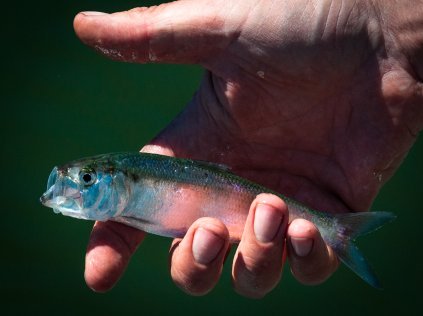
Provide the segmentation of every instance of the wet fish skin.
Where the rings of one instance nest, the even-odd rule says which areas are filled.
[[[342,261],[370,285],[380,288],[378,280],[368,264],[353,242],[354,238],[374,230],[396,217],[390,212],[366,212],[335,215],[314,210],[276,192],[231,173],[228,167],[212,163],[139,152],[135,153],[113,153],[84,158],[54,168],[49,177],[47,190],[40,199],[43,204],[54,209],[56,213],[83,219],[106,221],[111,220],[123,223],[150,233],[171,237],[182,237],[193,222],[200,217],[218,217],[228,228],[232,243],[240,240],[251,203],[259,193],[272,193],[282,198],[288,206],[290,223],[294,218],[303,218],[314,223],[327,244],[332,247]]]

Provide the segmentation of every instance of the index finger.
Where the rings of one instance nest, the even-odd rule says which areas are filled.
[[[85,279],[88,286],[96,292],[104,292],[110,290],[116,283],[122,275],[132,255],[142,241],[146,233],[134,228],[116,222],[109,221],[105,222],[96,222],[91,233],[90,239],[88,244],[85,261]]]

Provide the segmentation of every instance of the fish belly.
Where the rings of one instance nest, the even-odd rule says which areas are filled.
[[[231,241],[235,242],[240,240],[248,213],[250,205],[257,194],[243,190],[234,190],[234,188],[215,188],[209,185],[200,186],[184,183],[177,183],[165,182],[159,183],[156,181],[153,183],[145,183],[132,191],[132,195],[131,202],[126,211],[122,214],[127,220],[126,224],[139,228],[148,232],[164,236],[173,237],[182,237],[186,232],[193,222],[202,217],[211,217],[219,219],[225,224],[229,231]],[[129,223],[128,219],[133,219],[134,223]]]

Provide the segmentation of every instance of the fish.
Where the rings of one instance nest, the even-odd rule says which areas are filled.
[[[212,217],[220,219],[228,229],[231,243],[240,242],[250,205],[259,193],[272,193],[284,200],[289,209],[289,222],[297,218],[302,218],[312,222],[317,228],[326,244],[332,248],[342,262],[366,282],[376,288],[381,288],[380,282],[370,266],[354,243],[356,237],[372,232],[397,217],[391,212],[355,212],[343,214],[333,214],[312,209],[303,204],[272,190],[232,173],[229,167],[215,163],[140,152],[118,152],[78,159],[53,168],[47,182],[47,191],[39,198],[42,204],[53,209],[57,213],[81,219],[118,222],[152,234],[175,238],[183,237],[193,222],[202,217]]]

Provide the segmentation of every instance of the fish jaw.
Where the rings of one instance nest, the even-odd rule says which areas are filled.
[[[67,197],[59,196],[53,197],[51,192],[48,191],[42,195],[40,199],[41,203],[46,206],[52,208],[55,213],[60,213],[64,215],[80,219],[89,219],[82,211],[79,203],[78,202],[79,197],[76,195],[73,197]],[[52,186],[52,192],[54,189]]]
[[[58,169],[55,167],[51,173],[48,180],[47,191],[41,196],[40,201],[45,206],[52,208],[55,213],[61,213],[64,215],[82,219],[88,219],[83,210],[82,203],[81,193],[77,184],[69,178],[58,173]]]

